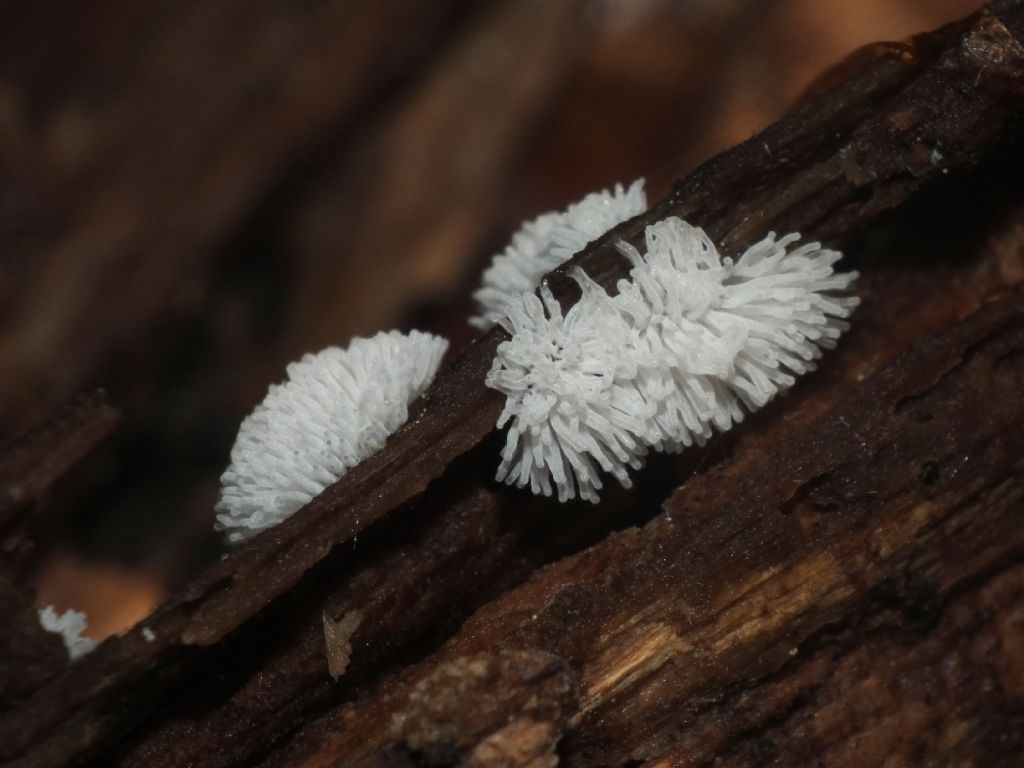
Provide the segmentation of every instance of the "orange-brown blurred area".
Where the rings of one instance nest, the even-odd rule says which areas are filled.
[[[383,329],[415,326],[446,334],[456,348],[469,339],[470,293],[483,265],[522,219],[565,204],[591,190],[643,175],[654,198],[691,167],[775,120],[820,72],[862,44],[930,29],[975,10],[977,0],[513,0],[479,3],[451,0],[358,1],[102,0],[86,3],[37,0],[0,9],[0,437],[34,425],[76,393],[101,385],[124,414],[119,430],[51,487],[32,512],[35,543],[29,576],[39,604],[86,610],[94,637],[122,631],[223,551],[212,524],[218,484],[238,423],[298,354]]]

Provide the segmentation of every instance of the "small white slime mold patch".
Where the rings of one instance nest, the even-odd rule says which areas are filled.
[[[52,606],[48,606],[38,611],[40,624],[45,630],[61,635],[71,661],[74,661],[95,649],[99,643],[91,638],[83,636],[87,626],[87,617],[85,613],[71,609],[66,610],[63,614],[58,614]]]

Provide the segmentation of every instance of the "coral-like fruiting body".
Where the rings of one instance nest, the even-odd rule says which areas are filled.
[[[612,189],[589,194],[563,211],[546,213],[523,224],[503,253],[495,256],[491,265],[483,274],[482,286],[474,295],[480,314],[469,321],[474,327],[486,329],[506,318],[508,303],[525,292],[533,292],[544,275],[557,267],[617,225],[645,211],[648,205],[641,178],[625,189],[619,183]]]
[[[408,406],[431,382],[449,343],[440,337],[415,331],[407,335],[394,331],[352,340],[347,349],[329,347],[287,366],[288,381],[271,387],[264,401],[242,422],[231,455],[231,463],[221,478],[222,488],[217,510],[217,528],[224,531],[229,544],[242,541],[262,530],[282,522],[360,462],[381,448],[388,437],[408,419]]]
[[[48,606],[38,611],[40,624],[45,630],[61,635],[71,662],[90,652],[98,645],[97,641],[83,635],[87,625],[87,617],[85,613],[70,609],[66,610],[63,614],[58,614],[52,606]]]
[[[497,425],[510,427],[497,478],[550,496],[554,488],[562,501],[578,496],[597,502],[602,470],[629,487],[628,468],[640,468],[647,450],[674,450],[707,441],[714,429],[725,430],[793,384],[796,376],[812,369],[823,348],[833,347],[858,299],[846,294],[857,277],[855,272],[835,273],[832,268],[842,255],[812,242],[795,247],[797,233],[777,239],[773,232],[735,259],[721,258],[712,240],[701,230],[675,217],[647,226],[645,254],[621,241],[617,247],[633,263],[629,280],[619,281],[617,295],[610,296],[579,269],[571,274],[583,290],[581,299],[565,313],[543,284],[540,298],[530,292],[508,302],[504,325],[513,337],[500,345],[486,384],[506,395],[506,405]]]

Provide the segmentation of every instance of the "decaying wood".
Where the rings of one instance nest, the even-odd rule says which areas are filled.
[[[10,713],[28,696],[58,676],[68,667],[68,655],[60,636],[44,630],[39,623],[37,610],[19,582],[33,548],[31,513],[35,503],[66,471],[85,456],[116,427],[121,415],[109,402],[103,391],[82,394],[56,411],[53,416],[35,428],[19,435],[0,449],[0,712]]]
[[[68,656],[61,638],[56,634],[45,631],[40,625],[36,608],[22,591],[4,576],[0,574],[0,716],[6,716],[18,706],[24,698],[56,677],[67,668]]]
[[[0,450],[0,501],[11,506],[25,506],[35,501],[63,474],[115,428],[119,420],[119,413],[101,389],[77,397],[61,408],[50,418],[38,427],[20,435]]]
[[[1009,225],[974,206],[979,228],[998,242],[955,254],[954,266],[886,264],[886,251],[861,280],[863,305],[849,337],[815,377],[720,444],[734,455],[689,480],[644,527],[627,529],[543,570],[534,569],[653,513],[649,507],[688,476],[677,466],[645,474],[636,495],[612,494],[600,510],[559,508],[489,484],[497,445],[489,438],[501,400],[482,383],[502,331],[494,330],[467,348],[438,379],[388,446],[289,520],[237,551],[128,635],[108,642],[0,722],[0,758],[18,766],[62,765],[97,755],[102,764],[147,765],[324,764],[409,764],[413,761],[551,765],[554,745],[571,765],[665,759],[691,765],[721,757],[743,764],[760,754],[751,732],[777,733],[781,744],[809,743],[797,725],[816,711],[805,692],[827,688],[821,700],[835,702],[866,661],[865,648],[899,659],[898,633],[911,624],[926,635],[913,664],[922,686],[937,664],[944,639],[964,636],[964,621],[1014,635],[1003,614],[995,626],[963,607],[964,595],[979,593],[995,611],[1012,605],[1024,543],[1021,533],[1024,311],[1019,293],[978,309],[986,299],[1020,281],[1019,214],[998,191]],[[648,222],[677,214],[703,226],[729,252],[773,230],[797,230],[833,242],[850,242],[881,214],[940,190],[966,200],[973,180],[1005,181],[991,161],[1002,157],[1017,170],[1024,91],[1024,3],[1002,2],[956,26],[873,52],[764,133],[702,166],[645,215],[623,225],[572,260],[608,288],[626,272],[614,240],[639,241]],[[450,719],[450,733],[416,731],[452,692],[446,676],[478,661],[486,675],[516,654],[545,659],[579,696],[539,713],[519,697],[535,680],[499,674],[479,705],[491,718]],[[329,679],[323,627],[357,609],[363,619],[347,639],[353,651],[337,684]],[[935,711],[973,729],[959,742],[966,751],[986,724],[943,700]],[[575,289],[562,270],[548,278],[560,300],[572,302]],[[987,693],[985,707],[1013,712],[1013,699]],[[917,336],[973,314],[891,359]],[[985,747],[994,759],[1010,754],[1010,742]]]
[[[609,289],[626,273],[626,262],[613,245],[618,238],[639,244],[645,223],[678,214],[701,225],[729,252],[775,227],[832,240],[851,233],[874,216],[894,206],[944,172],[962,171],[1002,148],[1001,139],[1014,128],[1016,112],[1024,103],[1022,81],[989,80],[978,59],[961,54],[981,35],[1007,36],[1009,28],[996,16],[986,13],[965,26],[948,50],[935,54],[923,40],[894,58],[876,59],[862,76],[811,101],[768,131],[701,167],[650,212],[614,230],[548,279],[558,297],[573,297],[576,289],[564,274],[577,265]],[[501,398],[482,383],[503,331],[495,329],[473,344],[443,373],[421,401],[421,408],[383,450],[315,499],[307,508],[245,548],[185,595],[193,607],[184,642],[200,644],[217,641],[291,586],[334,547],[421,492],[453,460],[491,432]],[[999,56],[1024,58],[1024,47],[1011,36]],[[1008,4],[1009,22],[1015,23],[1024,10]],[[942,161],[931,159],[940,147]]]
[[[929,603],[918,603],[910,617],[896,615],[892,624],[909,623],[910,627],[891,626],[882,621],[863,629],[855,645],[843,643],[841,633],[816,647],[804,663],[765,682],[758,691],[731,701],[734,713],[725,708],[704,719],[705,728],[693,730],[682,744],[665,755],[662,765],[696,765],[710,750],[699,746],[700,735],[716,729],[719,714],[733,721],[728,731],[743,733],[719,749],[721,766],[762,766],[777,761],[805,764],[817,759],[841,767],[885,764],[926,765],[972,764],[983,754],[988,765],[1016,765],[1023,748],[1019,703],[1021,672],[1017,651],[1024,639],[1024,617],[1021,612],[1024,596],[1024,570],[1018,562],[979,585],[967,585],[951,597],[938,623],[925,634],[919,627],[930,619]],[[899,611],[907,604],[889,601],[890,610]],[[783,719],[773,718],[768,711],[787,713]]]
[[[103,391],[99,390],[77,397],[61,408],[41,425],[18,436],[9,444],[0,449],[0,567],[15,574],[28,557],[32,549],[28,515],[31,507],[55,481],[113,431],[120,419],[119,411],[111,405]]]
[[[124,748],[120,764],[152,767],[202,763],[211,766],[233,765],[269,748],[304,714],[352,697],[375,680],[389,662],[415,640],[430,647],[476,607],[525,579],[535,567],[590,543],[611,525],[626,518],[638,498],[622,492],[609,494],[601,510],[586,510],[583,519],[565,516],[554,502],[525,505],[499,491],[480,487],[484,475],[468,465],[468,475],[434,487],[421,503],[399,512],[385,529],[373,529],[358,540],[358,554],[339,568],[333,568],[324,585],[270,623],[273,645],[263,649],[251,668],[233,663],[240,680],[227,694],[219,689],[201,695],[193,685],[186,701],[164,704],[163,715],[173,708],[175,717],[159,717],[157,726],[141,729],[145,736]],[[364,618],[348,641],[352,649],[344,673],[335,682],[329,679],[331,649],[324,646],[322,615],[338,621],[356,610]],[[195,701],[207,697],[224,697],[218,709],[195,708]],[[186,756],[174,751],[186,739],[192,748]]]
[[[6,436],[37,422],[76,392],[101,384],[129,415],[125,428],[95,459],[102,471],[77,474],[49,508],[61,515],[66,544],[103,543],[81,561],[87,569],[99,560],[147,569],[143,577],[175,592],[220,553],[211,528],[210,492],[238,423],[296,351],[275,349],[279,314],[305,301],[280,274],[299,245],[276,236],[276,217],[308,177],[387,108],[401,103],[484,8],[466,0],[302,3],[186,0],[172,7],[149,0],[105,0],[76,9],[58,0],[43,0],[6,9],[0,29],[0,285],[0,432]],[[339,328],[331,342],[342,343],[353,329]],[[117,624],[139,615],[107,616]]]
[[[371,547],[362,554],[366,564],[353,563],[330,580],[335,584],[321,599],[334,617],[356,609],[374,619],[351,639],[357,649],[346,675],[332,686],[325,678],[320,627],[295,613],[288,622],[308,625],[300,640],[287,641],[287,648],[267,657],[215,712],[185,710],[156,729],[131,750],[125,764],[144,766],[181,765],[172,748],[186,738],[207,765],[225,765],[263,747],[300,712],[314,710],[322,701],[349,699],[365,679],[365,671],[382,663],[384,653],[413,639],[437,613],[449,613],[521,580],[533,566],[578,546],[588,530],[601,531],[610,522],[585,505],[570,515],[556,504],[526,505],[520,497],[473,488],[473,480],[462,490],[434,486],[420,504],[398,518],[404,537],[391,530],[385,538],[392,545],[385,553]],[[853,329],[819,374],[822,385],[799,389],[761,416],[756,437],[763,447],[772,445],[772,425],[806,419],[857,386],[860,380],[930,327],[939,327],[975,310],[988,295],[1021,281],[1024,262],[1023,214],[1013,209],[993,234],[992,244],[957,268],[892,269],[881,275],[866,273],[859,288],[863,301]],[[598,509],[606,512],[635,503],[633,497],[610,494]],[[449,507],[443,517],[428,522],[420,517],[426,509]],[[546,543],[546,551],[538,550],[537,539]],[[922,243],[922,254],[928,254],[930,243]],[[268,689],[266,678],[278,681]],[[619,514],[612,521],[630,519]],[[669,489],[681,475],[674,474]],[[480,584],[491,588],[480,594]],[[914,221],[903,226],[915,230]]]
[[[517,731],[525,723],[548,724],[548,728],[541,727],[537,747],[553,746],[553,736],[577,708],[577,692],[574,680],[558,657],[538,651],[509,650],[460,658],[439,667],[419,682],[410,695],[407,709],[393,724],[392,731],[398,739],[433,762],[449,762],[461,752],[476,751],[478,761],[486,760],[482,753],[501,752],[493,739],[486,747],[480,743],[510,724],[517,724]],[[533,754],[526,757],[534,760],[542,755]],[[517,734],[516,742],[524,739],[523,734]]]
[[[325,613],[323,617],[323,628],[325,651],[327,658],[328,672],[335,681],[343,675],[347,668],[352,654],[351,637],[358,627],[362,620],[362,614],[357,610],[346,612],[340,619],[335,620]]]
[[[800,662],[801,648],[820,642],[855,643],[862,623],[886,621],[877,604],[895,604],[897,616],[934,616],[958,589],[1015,561],[1024,553],[1024,397],[1024,296],[1014,293],[937,335],[927,337],[872,376],[822,417],[780,428],[768,453],[756,441],[719,467],[693,479],[665,503],[665,512],[645,527],[621,532],[579,555],[563,560],[481,610],[446,647],[369,698],[341,708],[307,730],[276,765],[383,764],[394,747],[391,722],[408,711],[412,687],[441,665],[492,649],[534,649],[566,661],[579,688],[579,713],[571,720],[565,752],[577,764],[617,764],[662,757],[709,717],[717,721],[694,749],[693,763],[708,761],[753,725],[743,712],[730,719],[727,705],[780,671]],[[769,707],[759,722],[763,725],[783,713]]]

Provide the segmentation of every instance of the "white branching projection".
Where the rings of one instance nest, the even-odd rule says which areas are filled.
[[[543,275],[561,265],[591,242],[597,239],[617,225],[645,211],[647,202],[642,179],[636,181],[626,189],[618,184],[612,189],[589,194],[563,211],[547,213],[525,223],[514,235],[503,253],[495,256],[491,266],[484,272],[482,286],[474,295],[479,307],[479,315],[469,320],[476,328],[487,329],[507,317],[509,303],[525,292],[534,292]]]
[[[725,430],[793,384],[796,376],[812,369],[823,348],[833,347],[858,299],[847,293],[858,275],[832,271],[841,254],[815,243],[796,245],[800,235],[768,236],[735,259],[722,258],[706,233],[675,217],[647,226],[644,254],[624,242],[618,248],[633,264],[629,280],[621,280],[613,298],[578,269],[572,275],[582,289],[582,298],[565,314],[546,288],[508,300],[502,323],[513,337],[500,346],[486,383],[508,397],[498,425],[509,427],[497,478],[564,501],[578,496],[597,502],[602,471],[630,486],[628,468],[640,468],[647,450],[673,450],[705,442],[714,430]]]
[[[287,366],[288,381],[270,387],[267,397],[242,423],[231,454],[231,463],[221,477],[221,497],[217,507],[217,527],[224,532],[229,544],[245,540],[259,531],[282,522],[361,461],[380,449],[388,437],[408,419],[408,406],[432,381],[448,343],[438,336],[414,331],[407,335],[394,331],[352,341],[347,349],[330,347]]]

